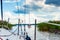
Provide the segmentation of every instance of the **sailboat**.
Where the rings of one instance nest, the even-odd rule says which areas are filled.
[[[12,34],[12,33],[7,30],[3,28],[0,28],[0,40],[8,40],[6,39],[11,40],[20,40],[19,36],[17,35]]]
[[[7,30],[3,28],[3,24],[2,23],[2,28],[0,28],[0,40],[23,40],[19,38],[20,36],[16,34],[14,34],[8,30]],[[1,19],[3,22],[3,11],[2,0],[1,1]]]
[[[2,0],[1,1],[1,16],[2,24],[2,28],[0,28],[0,40],[25,40],[25,38],[27,34],[26,33],[26,28],[24,24],[24,31],[22,37],[23,38],[19,38],[22,36],[20,35],[19,34],[19,24],[18,27],[18,34],[13,33],[16,31],[12,32],[8,30],[3,28],[3,5]],[[30,23],[28,26],[30,27]],[[17,5],[18,7],[18,2]],[[20,20],[19,19],[19,21],[20,21]],[[19,23],[19,22],[18,21],[18,23]],[[5,25],[5,27],[6,27],[6,26]]]

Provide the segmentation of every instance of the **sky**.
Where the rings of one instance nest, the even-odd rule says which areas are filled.
[[[3,14],[4,20],[8,20],[8,18],[10,18],[10,22],[13,23],[17,23],[18,22],[18,18],[22,19],[21,20],[21,24],[23,19],[23,23],[34,23],[34,20],[37,19],[37,23],[40,22],[52,20],[60,20],[60,0],[3,0]],[[1,9],[0,11],[0,20],[1,18]],[[0,5],[0,10],[1,8],[1,3]],[[17,7],[17,5],[18,5],[18,6]],[[29,18],[30,18],[30,19],[29,20]]]

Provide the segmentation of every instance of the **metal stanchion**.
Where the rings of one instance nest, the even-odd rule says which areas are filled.
[[[2,27],[3,29],[3,4],[2,0],[0,0],[1,2],[1,15]]]
[[[19,29],[20,19],[18,19],[18,36],[19,34]]]
[[[1,1],[1,19],[3,22],[3,4],[2,0]]]
[[[25,40],[25,36],[26,30],[25,24],[24,26],[24,40]]]
[[[35,18],[35,24],[34,35],[34,40],[36,40],[36,24],[37,20]]]

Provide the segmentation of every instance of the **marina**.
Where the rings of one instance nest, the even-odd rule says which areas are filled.
[[[23,0],[0,0],[0,10],[1,8],[0,13],[1,17],[0,20],[0,40],[60,40],[60,21],[58,19],[60,18],[58,18],[60,15],[58,14],[51,14],[52,11],[54,13],[56,10],[55,11],[51,10],[53,9],[60,9],[56,7],[56,8],[55,7],[55,6],[48,5],[44,4],[46,0],[38,1],[40,0],[36,1],[38,0],[32,0],[34,1],[30,0],[31,1]],[[57,19],[58,21],[55,20],[55,17]],[[47,13],[51,13],[49,14],[47,16]],[[59,13],[60,10],[57,10]],[[36,4],[39,3],[39,5]],[[54,18],[52,17],[53,15],[54,17]],[[39,6],[40,5],[42,6]],[[52,18],[54,19],[51,19]],[[52,20],[54,21],[51,21]]]
[[[38,30],[36,30],[37,32],[36,36],[38,36],[36,37],[36,40],[59,40],[60,39],[60,35],[59,34],[48,33],[48,32],[40,32]],[[20,38],[20,36],[22,36],[23,34],[21,34],[21,27],[19,28],[20,30],[19,34],[20,34],[19,36],[17,35],[17,30],[14,32],[14,34],[10,35],[11,33],[4,29],[2,29],[3,30],[1,35],[5,35],[6,34],[6,35],[10,35],[10,36],[7,36],[8,37],[0,36],[3,40],[9,39],[9,40],[24,40],[24,38],[22,37]],[[31,27],[30,29],[26,26],[26,30],[28,32],[28,34],[31,37],[32,40],[34,40],[34,26]],[[13,32],[17,28],[17,26],[14,26],[12,29],[11,32]],[[8,33],[6,33],[7,31]],[[5,32],[3,33],[3,32]],[[10,33],[8,34],[8,33]],[[0,30],[1,30],[1,29]],[[0,33],[1,33],[1,32]],[[14,35],[15,34],[15,35]]]

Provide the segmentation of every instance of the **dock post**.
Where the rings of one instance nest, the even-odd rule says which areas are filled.
[[[34,34],[34,40],[36,40],[36,24],[37,20],[35,18],[35,23]]]

